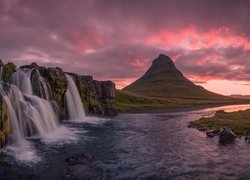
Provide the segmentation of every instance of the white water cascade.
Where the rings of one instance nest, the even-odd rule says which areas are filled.
[[[50,102],[37,96],[33,95],[32,91],[32,87],[30,79],[31,70],[24,70],[20,69],[11,75],[10,79],[10,83],[11,83],[9,92],[4,95],[4,99],[8,109],[9,116],[11,121],[12,128],[12,140],[15,145],[20,145],[25,138],[25,137],[36,136],[42,137],[48,133],[54,131],[59,125],[58,118],[51,105]],[[2,89],[2,94],[4,94]]]
[[[66,99],[69,116],[70,120],[81,121],[82,121],[86,120],[86,116],[79,92],[74,80],[73,79],[70,75],[66,74],[66,77],[68,81],[68,88],[66,94]]]
[[[45,79],[45,78],[41,76],[40,72],[37,70],[36,69],[37,76],[38,74],[38,79],[40,83],[39,84],[40,88],[38,89],[40,89],[40,93],[43,99],[45,99],[49,101],[51,101],[51,95],[52,97],[51,89],[48,83]]]
[[[31,95],[33,94],[32,87],[30,79],[31,74],[32,70],[33,69],[19,69],[11,75],[9,80],[11,84],[12,84],[16,85],[23,94],[27,94]]]

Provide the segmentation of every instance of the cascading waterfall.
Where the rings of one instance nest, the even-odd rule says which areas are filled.
[[[66,74],[66,77],[68,81],[68,88],[66,94],[66,99],[69,116],[70,120],[73,120],[82,121],[86,120],[86,116],[84,110],[83,103],[82,103],[80,95],[77,87],[74,80],[73,79],[70,75]]]
[[[33,95],[31,82],[30,80],[31,70],[25,70],[19,69],[11,75],[10,79],[10,83],[11,83],[9,92],[5,93],[1,87],[1,93],[7,106],[8,110],[8,114],[11,121],[12,129],[12,140],[16,146],[23,144],[25,137],[36,136],[42,137],[48,133],[54,131],[59,125],[58,118],[51,105],[50,102],[37,96]]]
[[[51,100],[51,89],[48,83],[45,79],[45,78],[41,76],[39,71],[37,70],[36,69],[37,76],[38,74],[38,79],[40,83],[39,82],[40,87],[39,90],[40,88],[40,93],[43,99],[45,99],[49,101]]]
[[[31,80],[30,82],[30,78],[32,70],[33,69],[18,69],[17,71],[12,74],[9,80],[11,84],[12,84],[16,85],[23,94],[27,94],[31,95],[33,94]]]

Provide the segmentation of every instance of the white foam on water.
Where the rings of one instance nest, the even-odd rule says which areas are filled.
[[[22,146],[20,146],[10,145],[5,148],[7,154],[15,158],[16,161],[19,162],[27,164],[35,164],[41,161],[41,159],[37,154],[37,153],[35,149],[30,142],[24,140]]]
[[[77,128],[68,127],[64,125],[60,125],[57,129],[52,132],[48,133],[42,137],[41,141],[45,143],[46,144],[54,144],[59,145],[71,143],[76,143],[79,139],[79,135],[85,133],[85,131],[77,129]]]
[[[85,120],[80,119],[76,119],[70,120],[70,123],[82,123],[97,124],[101,124],[106,122],[110,120],[109,118],[96,117],[92,116],[94,117],[90,116],[88,116],[83,119]]]

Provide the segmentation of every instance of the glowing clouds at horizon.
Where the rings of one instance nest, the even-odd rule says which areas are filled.
[[[242,81],[238,81],[220,80],[210,80],[204,83],[195,83],[202,86],[208,90],[210,90],[210,91],[225,95],[239,94],[244,95],[249,95],[250,93],[250,82]]]

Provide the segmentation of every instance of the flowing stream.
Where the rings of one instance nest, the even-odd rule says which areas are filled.
[[[203,117],[212,116],[218,110],[235,111],[250,108],[250,105],[244,105],[238,106],[234,105],[215,108],[211,108],[196,110],[166,112],[162,111],[154,113],[145,113],[121,114],[111,119],[104,119],[97,121],[78,123],[70,121],[64,121],[63,126],[46,137],[39,139],[30,139],[26,140],[35,148],[40,161],[22,161],[18,160],[13,156],[8,154],[8,149],[4,150],[5,160],[5,164],[0,165],[0,179],[34,179],[38,180],[43,179],[86,179],[82,176],[87,173],[89,176],[100,174],[100,179],[250,179],[250,144],[244,141],[244,138],[237,138],[235,143],[223,146],[218,143],[218,137],[212,138],[208,138],[204,133],[192,128],[187,128],[188,122]],[[69,176],[68,166],[65,160],[66,158],[79,153],[87,153],[95,159],[88,170],[81,164],[70,167],[73,172],[73,176]]]

